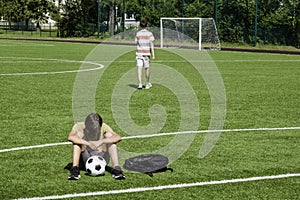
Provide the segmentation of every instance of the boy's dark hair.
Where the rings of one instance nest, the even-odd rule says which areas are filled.
[[[87,131],[90,136],[95,137],[97,138],[99,135],[101,127],[103,122],[102,118],[99,114],[95,113],[92,113],[88,115],[85,120],[85,126]]]
[[[148,24],[147,20],[144,19],[140,21],[140,24],[141,28],[145,28],[149,25]]]

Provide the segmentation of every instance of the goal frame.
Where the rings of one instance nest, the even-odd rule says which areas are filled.
[[[217,36],[218,34],[214,19],[212,18],[184,18],[184,17],[182,18],[178,17],[180,18],[174,17],[176,18],[168,17],[161,17],[160,20],[160,46],[162,49],[164,44],[163,41],[163,20],[190,20],[188,19],[195,20],[199,20],[199,38],[198,45],[199,43],[198,50],[202,50],[202,20],[205,19],[209,19],[213,20],[214,24],[214,27],[216,31]],[[217,50],[220,50],[220,46],[219,49]]]

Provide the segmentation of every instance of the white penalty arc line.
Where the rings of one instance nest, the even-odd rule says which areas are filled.
[[[57,74],[72,73],[81,72],[85,72],[97,70],[101,69],[105,66],[101,64],[96,64],[100,66],[99,67],[95,68],[80,70],[71,70],[67,71],[53,72],[34,72],[24,73],[20,73],[4,74],[0,74],[0,76],[13,76],[30,75],[44,75]]]
[[[4,74],[0,74],[0,76],[13,76],[30,75],[42,75],[57,74],[72,73],[81,72],[85,72],[98,70],[104,68],[104,65],[102,64],[97,63],[88,61],[78,61],[72,60],[56,59],[38,58],[33,58],[15,57],[0,57],[0,58],[19,59],[34,60],[49,61],[62,62],[79,63],[83,63],[97,66],[96,68],[82,69],[76,70],[72,70],[53,72],[34,72],[14,73]]]
[[[300,127],[283,127],[281,128],[258,128],[238,129],[234,129],[214,130],[206,130],[190,131],[174,132],[164,133],[152,134],[142,135],[128,136],[122,137],[122,140],[130,139],[145,138],[157,137],[164,136],[177,135],[186,134],[205,133],[213,133],[232,132],[238,132],[257,131],[273,131],[292,130],[300,130]],[[0,153],[21,150],[26,150],[30,149],[48,147],[55,146],[73,144],[70,142],[60,142],[61,143],[40,144],[42,145],[28,146],[20,147],[5,149],[0,150]]]
[[[132,193],[149,191],[153,191],[169,189],[173,189],[184,188],[201,186],[210,185],[216,185],[234,183],[250,182],[255,181],[266,180],[279,179],[295,177],[300,177],[300,176],[299,172],[295,174],[285,174],[266,176],[255,177],[243,178],[226,180],[212,181],[205,182],[187,183],[168,185],[149,187],[145,187],[133,188],[118,190],[103,191],[84,193],[70,194],[51,196],[38,197],[28,198],[19,198],[19,200],[36,200],[57,199],[73,198],[77,197],[98,196],[102,195],[117,194]]]

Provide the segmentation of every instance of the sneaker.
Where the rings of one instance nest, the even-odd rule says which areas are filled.
[[[121,167],[117,166],[113,168],[112,173],[112,177],[116,179],[117,180],[124,180],[125,178],[125,176],[122,171]]]
[[[143,87],[142,83],[141,85],[140,83],[138,86],[138,89],[142,89]]]
[[[146,85],[145,89],[149,89],[153,86],[151,85],[153,84],[150,83],[146,84]]]
[[[80,177],[80,171],[78,166],[73,166],[70,171],[71,173],[69,177],[68,176],[68,180],[78,180]]]

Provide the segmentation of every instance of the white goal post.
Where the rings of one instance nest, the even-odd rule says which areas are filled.
[[[202,50],[220,50],[221,48],[216,26],[213,18],[170,18],[164,17],[160,19],[160,44],[161,48],[190,48]]]

